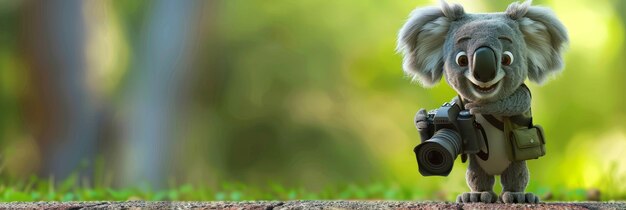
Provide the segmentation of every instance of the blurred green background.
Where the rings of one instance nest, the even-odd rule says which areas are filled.
[[[403,75],[400,56],[394,51],[397,32],[415,6],[438,5],[436,1],[300,0],[248,1],[240,0],[164,1],[76,1],[70,0],[36,1],[0,0],[0,200],[153,199],[187,200],[294,199],[454,199],[457,194],[468,190],[464,178],[466,165],[458,161],[449,177],[421,177],[411,149],[420,141],[412,122],[414,114],[421,107],[436,108],[456,94],[444,83],[430,89],[422,88]],[[528,189],[547,199],[560,200],[596,199],[592,195],[598,191],[602,200],[626,199],[626,52],[626,1],[564,0],[535,0],[533,4],[551,7],[569,30],[570,46],[565,55],[566,70],[543,86],[532,84],[534,121],[546,129],[548,153],[545,157],[528,162],[532,180]],[[467,12],[502,12],[511,1],[488,0],[459,1]]]

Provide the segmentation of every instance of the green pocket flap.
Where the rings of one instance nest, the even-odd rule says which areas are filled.
[[[539,136],[537,128],[533,127],[532,128],[528,128],[516,129],[512,130],[512,135],[514,140],[517,145],[517,148],[523,149],[528,148],[536,147],[541,145],[542,144],[541,139],[541,137]]]

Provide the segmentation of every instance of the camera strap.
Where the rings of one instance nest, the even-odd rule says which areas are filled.
[[[524,126],[529,128],[532,127],[532,117],[528,117],[523,114],[519,114],[521,115],[515,115],[507,118],[510,122],[520,126]],[[498,129],[502,131],[504,131],[504,122],[500,120],[498,120],[495,116],[491,115],[482,115],[489,123]]]
[[[487,138],[487,136],[484,129],[480,124],[476,123],[475,124],[476,128],[480,131],[487,151],[485,152],[481,149],[476,155],[480,158],[485,161],[489,158],[489,144]]]
[[[500,130],[500,131],[504,131],[504,122],[499,120],[492,115],[487,115],[483,114],[482,116],[493,126]]]

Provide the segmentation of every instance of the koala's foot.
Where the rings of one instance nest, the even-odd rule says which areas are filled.
[[[468,192],[460,194],[457,198],[457,203],[472,203],[476,202],[487,203],[493,203],[497,201],[498,196],[492,191],[485,191],[481,192]]]
[[[507,191],[502,193],[501,197],[501,201],[504,203],[538,203],[540,198],[532,193],[514,192],[509,192]]]

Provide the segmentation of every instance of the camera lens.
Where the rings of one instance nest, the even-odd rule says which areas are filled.
[[[450,129],[441,129],[434,134],[432,138],[417,146],[414,150],[415,151],[420,173],[425,176],[436,175],[443,176],[447,176],[450,172],[454,163],[454,161],[461,151],[461,138],[457,131]]]
[[[434,165],[441,165],[443,162],[443,158],[444,158],[442,154],[437,152],[431,151],[429,151],[427,155],[427,160]]]

